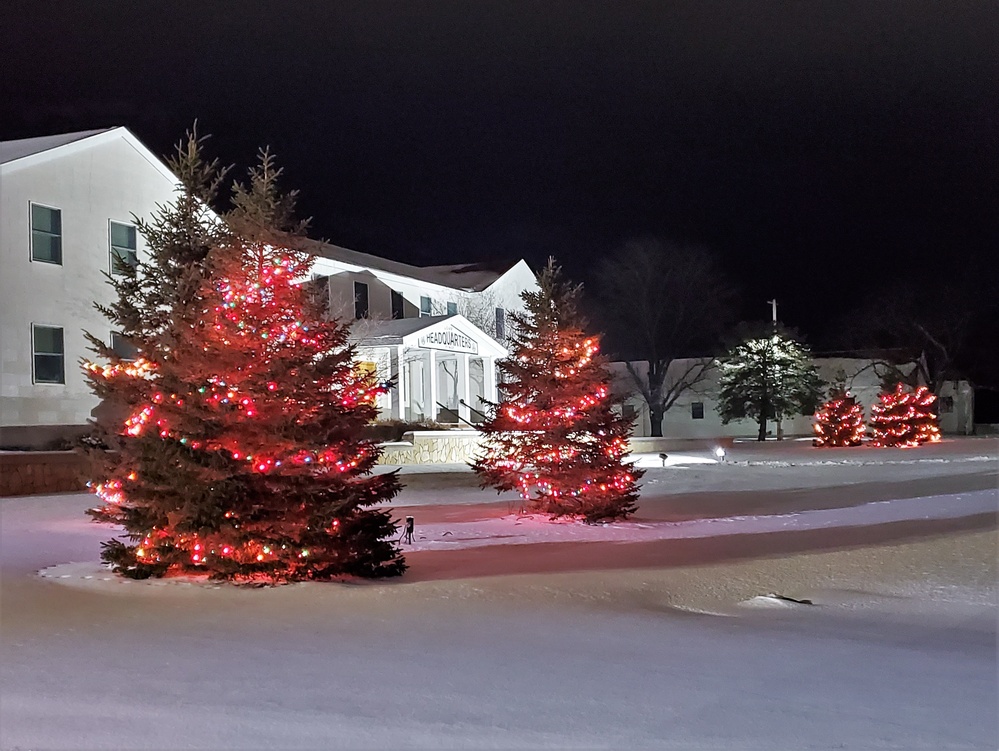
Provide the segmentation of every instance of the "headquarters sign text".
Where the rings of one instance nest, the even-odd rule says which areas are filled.
[[[418,343],[421,348],[433,349],[474,354],[478,353],[477,341],[453,327],[430,332],[419,337]]]

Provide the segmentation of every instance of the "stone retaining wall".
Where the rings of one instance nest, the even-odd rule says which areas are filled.
[[[0,452],[0,496],[11,496],[81,491],[85,489],[84,473],[86,466],[85,456],[67,450],[66,452]]]
[[[86,468],[86,457],[73,452],[31,452],[0,452],[0,496],[10,496],[80,491],[85,489],[84,473]],[[384,451],[378,463],[391,466],[410,465],[465,464],[473,459],[480,447],[480,434],[473,430],[453,430],[449,431],[415,431],[405,433],[402,441],[382,444]],[[701,440],[682,440],[663,438],[636,437],[631,439],[632,453],[656,453],[674,450],[710,449],[720,445],[731,445],[731,439]]]
[[[383,451],[379,463],[383,465],[405,465],[466,463],[472,460],[480,446],[480,436],[476,430],[452,430],[448,431],[416,431],[404,433],[402,441],[382,443]],[[681,439],[642,437],[634,437],[629,440],[631,453],[657,453],[684,450],[711,450],[719,446],[730,448],[735,440],[730,437],[711,439]]]
[[[403,465],[465,463],[471,461],[480,445],[478,432],[473,430],[456,430],[452,431],[416,431],[404,433],[402,441],[382,444],[383,450],[379,463],[383,465]]]

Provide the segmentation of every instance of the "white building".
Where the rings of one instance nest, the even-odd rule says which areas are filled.
[[[378,402],[382,419],[466,424],[482,421],[484,400],[496,401],[496,360],[505,356],[510,314],[523,310],[522,292],[537,287],[535,275],[523,260],[510,264],[466,264],[418,267],[326,244],[317,244],[313,281],[328,295],[331,315],[354,320],[353,336],[362,365],[376,371],[381,379],[394,381],[393,390]]]
[[[692,439],[707,439],[723,437],[756,438],[759,424],[751,420],[735,420],[724,426],[717,412],[718,372],[715,368],[700,382],[680,396],[663,417],[662,430],[663,438]],[[878,404],[883,370],[874,367],[871,360],[855,358],[816,358],[814,362],[822,379],[828,384],[835,383],[840,373],[845,374],[847,387],[865,408],[865,420],[870,418],[872,404]],[[965,381],[951,381],[944,384],[939,397],[939,417],[942,432],[952,434],[970,434],[973,429],[973,388]],[[624,363],[612,363],[615,392],[624,397],[623,408],[626,414],[635,416],[634,436],[651,436],[649,409],[641,395],[635,392],[634,383]],[[802,415],[783,421],[784,436],[811,436],[813,432],[811,415]],[[667,372],[667,383],[674,382],[698,360],[679,359],[671,362]],[[637,362],[632,364],[643,377],[647,363]],[[771,420],[767,426],[771,437],[775,434],[776,426]]]
[[[118,259],[128,262],[143,255],[142,239],[135,230],[134,216],[148,217],[157,204],[172,200],[177,180],[170,170],[126,129],[119,127],[0,143],[0,255],[3,265],[0,275],[0,446],[41,445],[85,423],[97,403],[79,369],[79,360],[90,354],[83,331],[111,341],[113,333],[107,320],[94,308],[94,302],[110,303],[114,293],[103,274],[114,273]]]
[[[135,229],[135,217],[146,219],[175,196],[178,181],[168,168],[124,127],[0,142],[0,342],[0,446],[42,446],[56,438],[81,432],[97,403],[79,369],[79,360],[90,355],[83,331],[119,344],[107,320],[94,308],[94,302],[111,303],[114,293],[103,274],[114,273],[116,263],[142,261],[144,251],[142,238]],[[328,292],[331,314],[362,320],[355,333],[363,362],[398,383],[381,404],[383,418],[473,420],[478,399],[495,396],[495,358],[502,356],[509,312],[521,309],[521,292],[536,285],[534,274],[523,261],[491,268],[482,264],[418,267],[316,242],[315,282]]]

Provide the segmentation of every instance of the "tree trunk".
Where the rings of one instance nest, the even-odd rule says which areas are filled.
[[[759,420],[759,424],[758,441],[766,441],[767,425],[767,419],[765,413],[761,413]]]
[[[650,433],[652,437],[663,437],[662,424],[664,418],[665,410],[661,402],[654,405],[650,405],[649,414],[650,412]]]
[[[781,441],[783,440],[783,426],[781,418],[777,418],[776,431],[776,440]]]

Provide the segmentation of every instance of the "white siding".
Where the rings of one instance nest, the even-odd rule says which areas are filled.
[[[79,358],[90,355],[83,334],[84,329],[108,340],[111,326],[93,307],[94,301],[110,302],[113,294],[102,273],[110,270],[109,220],[133,224],[132,213],[148,217],[156,205],[173,199],[175,182],[123,135],[103,135],[48,154],[25,158],[23,167],[16,161],[4,165],[0,195],[0,257],[3,263],[0,290],[0,426],[83,424],[97,404],[79,370]],[[32,384],[31,323],[57,325],[64,329],[66,385]],[[62,210],[62,265],[31,261],[29,205],[32,201]]]

